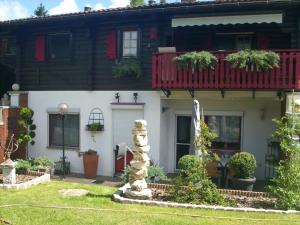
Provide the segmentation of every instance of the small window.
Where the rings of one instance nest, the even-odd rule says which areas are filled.
[[[236,50],[240,50],[251,49],[252,45],[252,39],[250,35],[240,35],[236,37]]]
[[[79,123],[79,114],[67,114],[66,116],[65,114],[64,127],[64,138],[65,146],[68,148],[73,148],[78,149],[79,147],[79,138],[80,134]],[[60,114],[49,114],[49,147],[62,147],[62,119]]]
[[[236,150],[240,150],[241,146],[241,123],[242,117],[240,116],[205,116],[205,120],[211,130],[215,132],[217,134],[217,138],[212,142],[212,149],[223,149]]]
[[[0,56],[5,56],[14,55],[16,54],[16,50],[14,45],[13,44],[12,39],[8,38],[3,38],[1,39],[0,40]]]
[[[124,31],[123,34],[123,57],[136,57],[138,52],[138,32],[136,31]]]
[[[67,33],[63,34],[52,34],[48,36],[49,58],[53,60],[60,59],[66,59],[70,58],[71,54],[71,34]]]

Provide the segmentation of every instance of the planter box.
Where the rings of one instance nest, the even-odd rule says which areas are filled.
[[[98,128],[96,130],[92,130],[92,126],[93,125],[90,124],[86,125],[86,130],[89,131],[98,131],[96,132],[100,131],[104,131],[104,125],[100,125],[96,127]]]

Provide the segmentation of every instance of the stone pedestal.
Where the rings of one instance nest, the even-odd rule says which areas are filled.
[[[16,171],[15,166],[16,168],[16,163],[14,162],[10,159],[7,160],[1,164],[0,165],[1,170],[2,168],[3,178],[3,184],[16,184]]]
[[[151,190],[147,188],[147,184],[145,180],[148,174],[148,167],[150,164],[150,160],[147,154],[151,148],[148,144],[148,138],[146,126],[147,126],[147,122],[144,120],[136,120],[134,123],[134,127],[132,131],[134,147],[132,148],[133,154],[133,159],[130,163],[130,171],[129,180],[130,188],[127,189],[125,193],[125,197],[136,199],[148,199],[152,198],[152,194]]]

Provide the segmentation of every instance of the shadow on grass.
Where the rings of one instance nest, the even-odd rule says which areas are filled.
[[[110,194],[101,195],[90,193],[89,192],[86,196],[86,197],[93,198],[101,198],[105,199],[103,198],[110,199],[112,198],[112,195]]]

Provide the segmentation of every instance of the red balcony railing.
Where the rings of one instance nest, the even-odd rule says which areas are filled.
[[[214,68],[206,69],[202,71],[189,69],[179,69],[176,62],[173,59],[177,56],[184,53],[154,53],[152,61],[152,86],[156,89],[208,89],[300,89],[300,49],[295,50],[275,50],[280,56],[279,67],[268,71],[259,71],[255,68],[245,69],[232,68],[225,58],[230,52],[214,52],[214,54],[218,60]]]

